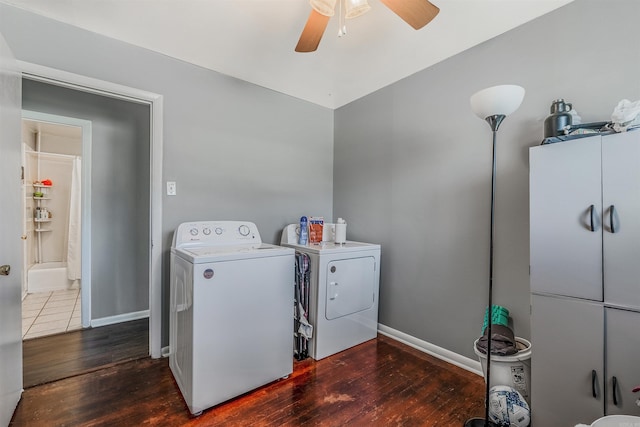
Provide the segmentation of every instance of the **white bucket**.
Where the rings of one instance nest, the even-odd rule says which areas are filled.
[[[631,427],[640,426],[640,417],[635,416],[623,415],[609,415],[611,416],[606,416],[597,420],[591,424],[591,427],[614,427],[629,426]]]
[[[531,365],[530,361],[532,352],[531,343],[525,339],[519,337],[515,337],[517,353],[507,356],[492,355],[491,358],[490,386],[503,385],[509,386],[517,390],[525,399],[530,405],[530,387]],[[477,349],[477,345],[478,339],[474,343],[474,350],[481,363],[484,377],[486,382],[486,368],[487,356]]]

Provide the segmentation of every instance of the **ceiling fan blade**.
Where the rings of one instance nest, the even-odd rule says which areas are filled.
[[[415,29],[417,30],[423,27],[427,24],[439,13],[440,9],[427,0],[381,0],[384,4],[401,18]]]
[[[330,17],[320,14],[313,8],[308,19],[295,49],[296,52],[312,52],[316,50],[327,26]]]

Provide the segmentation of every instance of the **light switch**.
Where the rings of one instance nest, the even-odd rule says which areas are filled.
[[[175,196],[177,193],[176,181],[167,181],[166,186],[167,184],[167,195],[170,196]]]

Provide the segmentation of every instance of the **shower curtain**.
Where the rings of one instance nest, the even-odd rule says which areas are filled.
[[[68,279],[73,280],[81,279],[81,160],[78,156],[73,160],[71,181],[68,237],[67,265]]]

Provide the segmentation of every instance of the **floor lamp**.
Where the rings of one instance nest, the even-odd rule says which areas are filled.
[[[496,426],[489,418],[490,375],[492,332],[492,318],[493,312],[492,305],[494,263],[494,223],[496,176],[496,138],[498,129],[505,117],[518,109],[524,97],[525,91],[522,87],[515,85],[499,85],[482,90],[472,95],[470,101],[471,107],[474,113],[489,124],[493,133],[492,156],[491,214],[490,221],[489,281],[488,302],[488,326],[487,333],[488,343],[486,373],[485,418],[473,418],[466,421],[464,427]]]

